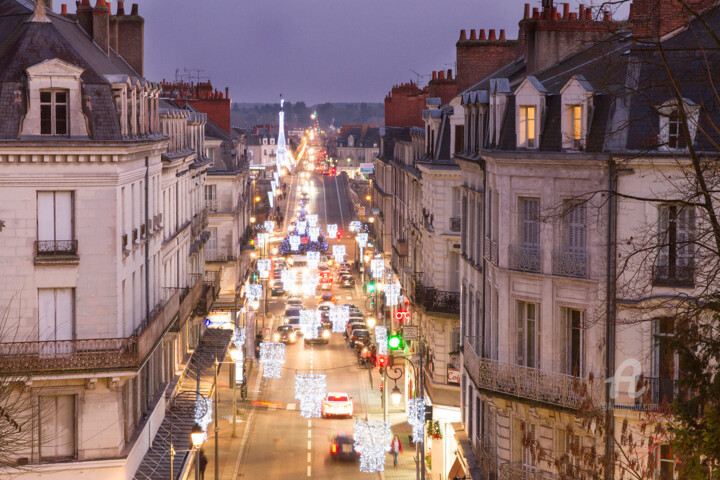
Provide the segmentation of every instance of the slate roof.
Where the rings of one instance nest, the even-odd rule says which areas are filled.
[[[351,135],[354,139],[354,148],[374,148],[374,145],[379,145],[380,133],[380,128],[376,127],[371,127],[353,126],[347,129],[347,134],[339,136],[336,140],[336,145],[342,147],[348,147],[348,140]]]

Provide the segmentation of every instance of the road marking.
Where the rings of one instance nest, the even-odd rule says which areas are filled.
[[[308,440],[308,450],[311,450],[311,440]]]
[[[311,430],[308,430],[308,438],[311,438]]]
[[[311,462],[311,452],[308,452],[307,456],[308,460],[306,461]]]
[[[295,410],[296,408],[296,404],[294,403],[290,403],[286,405],[286,409],[289,410]]]
[[[311,420],[308,420],[308,428],[311,428]]]
[[[308,465],[307,470],[307,476],[310,477],[311,475],[311,467],[312,466]]]

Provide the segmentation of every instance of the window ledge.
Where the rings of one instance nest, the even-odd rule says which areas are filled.
[[[43,255],[42,254],[34,256],[34,265],[75,265],[79,264],[79,256],[71,254],[63,255]]]

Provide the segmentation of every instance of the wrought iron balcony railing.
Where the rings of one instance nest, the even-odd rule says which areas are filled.
[[[547,472],[539,469],[539,467],[532,467],[523,465],[519,463],[506,463],[499,466],[499,480],[558,480],[559,477],[556,474]]]
[[[672,265],[654,265],[653,270],[653,285],[658,286],[683,287],[694,287],[694,264],[691,262],[688,266]]]
[[[219,207],[219,203],[217,199],[206,199],[205,202],[205,207],[210,211],[208,212],[214,213],[218,211]]]
[[[450,220],[450,231],[453,232],[461,232],[461,219],[458,217],[451,217]]]
[[[230,249],[208,249],[205,253],[205,260],[208,262],[226,262],[233,261],[237,258]]]
[[[489,237],[485,236],[484,239],[484,258],[488,261],[492,263],[497,266],[498,262],[498,246],[497,242],[490,239]]]
[[[509,269],[521,271],[540,273],[542,268],[542,250],[534,246],[508,245]]]
[[[64,372],[123,369],[138,368],[152,351],[155,344],[159,341],[178,311],[180,292],[176,290],[165,303],[154,309],[149,321],[144,322],[130,337],[116,338],[35,341],[0,343],[0,374],[22,375],[45,372]]]
[[[76,240],[43,240],[35,242],[35,255],[40,256],[67,255],[77,255],[78,241]]]
[[[587,252],[552,251],[552,274],[557,275],[570,277],[587,278],[588,269]]]
[[[603,382],[596,378],[591,386],[584,379],[570,375],[542,370],[478,357],[479,370],[477,378],[478,387],[495,392],[552,405],[574,409],[577,408],[584,395],[589,396],[593,403],[599,405],[602,401]],[[583,393],[583,384],[588,387],[587,393]]]
[[[420,282],[416,281],[414,287],[413,300],[424,309],[428,312],[454,314],[460,314],[460,293],[453,291],[444,291],[438,290],[433,287],[426,287]]]
[[[472,449],[478,465],[484,474],[484,479],[491,480],[497,479],[497,452],[494,444],[491,440],[489,436],[481,435],[472,445]]]
[[[198,274],[196,275],[191,275],[191,285],[187,293],[183,296],[182,296],[179,308],[179,319],[181,325],[191,315],[198,303],[202,294],[203,288],[203,275]]]

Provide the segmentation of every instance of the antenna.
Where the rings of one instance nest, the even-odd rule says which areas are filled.
[[[420,84],[421,78],[430,77],[430,74],[421,74],[412,69],[409,69],[410,71],[416,75],[416,83],[418,86],[419,88]]]

